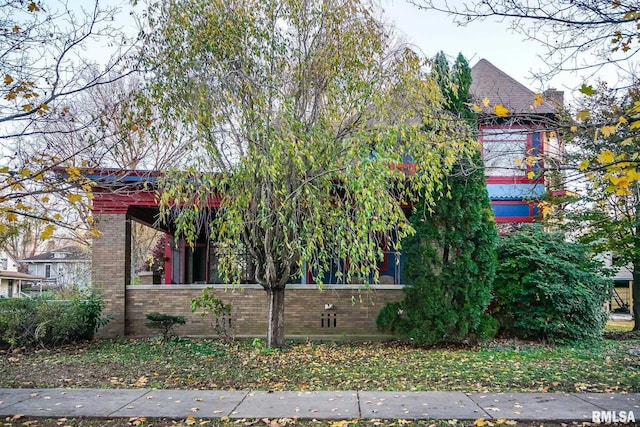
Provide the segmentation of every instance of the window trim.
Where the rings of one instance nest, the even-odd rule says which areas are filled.
[[[541,157],[544,153],[544,135],[546,131],[532,126],[510,126],[508,127],[495,125],[483,126],[479,129],[479,141],[481,145],[481,153],[484,160],[485,148],[485,131],[489,130],[501,130],[505,132],[516,132],[520,130],[526,132],[526,152],[522,153],[524,158],[526,153],[536,153]],[[487,184],[507,184],[520,183],[524,184],[543,183],[544,179],[542,175],[538,175],[531,178],[528,177],[529,172],[535,172],[539,169],[544,167],[544,162],[541,160],[535,164],[529,165],[522,169],[522,173],[511,175],[490,175],[485,172],[485,179]]]

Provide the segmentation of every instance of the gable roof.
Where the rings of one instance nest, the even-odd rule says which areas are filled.
[[[90,256],[84,248],[76,246],[68,246],[63,248],[54,250],[20,260],[22,262],[71,262],[80,261],[85,262],[90,260]]]
[[[0,249],[0,258],[2,258],[6,257],[7,259],[12,261],[12,263],[17,264],[17,262],[16,258],[7,251],[3,249]],[[7,271],[14,271],[12,270],[4,270]]]
[[[558,111],[551,102],[545,101],[540,106],[533,107],[535,93],[485,59],[481,59],[471,68],[471,72],[473,80],[470,89],[476,103],[482,107],[485,113],[492,114],[493,108],[496,104],[503,104],[509,111],[509,115],[553,114]],[[486,97],[490,103],[489,107],[485,107],[482,102]]]

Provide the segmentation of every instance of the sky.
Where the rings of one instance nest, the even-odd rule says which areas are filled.
[[[472,23],[465,27],[461,27],[453,23],[453,17],[439,12],[422,10],[404,0],[387,0],[383,2],[385,14],[396,28],[407,37],[407,41],[415,45],[428,57],[433,57],[437,52],[442,51],[453,59],[461,52],[472,66],[481,59],[485,59],[535,92],[550,88],[570,91],[585,81],[580,75],[565,73],[549,81],[541,82],[533,78],[532,72],[544,70],[546,65],[537,57],[543,53],[543,49],[536,43],[528,40],[523,40],[523,36],[510,32],[505,23],[488,20]]]
[[[545,70],[547,65],[538,57],[544,52],[540,45],[508,30],[507,24],[489,20],[474,22],[463,28],[455,24],[452,17],[440,12],[421,10],[404,0],[379,0],[379,4],[384,10],[386,18],[412,45],[428,57],[433,57],[437,52],[442,51],[453,59],[461,52],[472,66],[480,60],[484,58],[533,91],[538,92],[553,88],[565,91],[565,99],[570,99],[578,93],[576,89],[583,83],[596,84],[595,78],[582,76],[575,73],[565,73],[555,77],[551,80],[542,82],[533,78],[533,72]],[[120,4],[123,10],[121,23],[133,26],[133,20],[129,17],[130,3],[126,0],[100,0],[102,4]],[[70,0],[70,4],[83,5],[85,0]],[[142,5],[138,5],[137,12],[142,11]],[[605,80],[612,81],[605,76]]]

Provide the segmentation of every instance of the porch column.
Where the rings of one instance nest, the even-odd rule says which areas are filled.
[[[102,235],[93,238],[92,257],[92,287],[96,290],[101,290],[105,304],[103,315],[112,315],[113,319],[106,325],[99,329],[97,336],[102,337],[125,336],[126,314],[126,286],[130,284],[131,270],[131,222],[127,214],[123,212],[116,213],[101,213],[96,215],[96,227]]]

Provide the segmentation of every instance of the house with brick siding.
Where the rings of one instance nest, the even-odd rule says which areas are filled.
[[[145,326],[146,314],[154,311],[187,317],[187,323],[180,332],[191,335],[211,335],[212,331],[207,319],[190,313],[190,299],[201,295],[202,289],[208,286],[215,288],[216,296],[234,307],[231,316],[239,336],[263,336],[266,329],[267,309],[264,289],[252,281],[250,259],[244,254],[238,254],[238,261],[247,267],[242,285],[233,286],[223,283],[217,269],[216,243],[209,240],[204,231],[193,247],[169,237],[165,249],[165,269],[161,284],[145,285],[132,283],[131,247],[132,243],[132,221],[138,222],[173,235],[173,225],[160,223],[157,197],[153,186],[160,173],[134,170],[99,169],[84,171],[86,176],[95,182],[93,212],[101,237],[94,239],[92,255],[93,263],[91,280],[94,287],[103,289],[106,312],[115,317],[99,333],[104,336],[148,335],[150,331]],[[545,178],[540,172],[544,166],[542,155],[553,150],[554,139],[548,125],[556,110],[554,103],[547,101],[535,102],[535,94],[487,61],[482,59],[471,69],[474,81],[471,89],[477,103],[485,108],[480,114],[479,136],[487,168],[487,187],[498,224],[502,226],[534,221],[538,214],[537,201],[546,191]],[[354,283],[341,283],[335,274],[340,262],[327,276],[322,290],[313,284],[309,274],[303,274],[301,279],[287,285],[285,327],[288,338],[326,337],[343,337],[369,339],[382,337],[376,327],[377,313],[386,303],[402,299],[401,271],[404,261],[401,253],[386,250],[384,259],[380,264],[380,283],[367,286]],[[496,117],[493,107],[499,103],[511,113],[506,117]],[[220,205],[220,198],[212,197],[207,208],[216,210]]]

